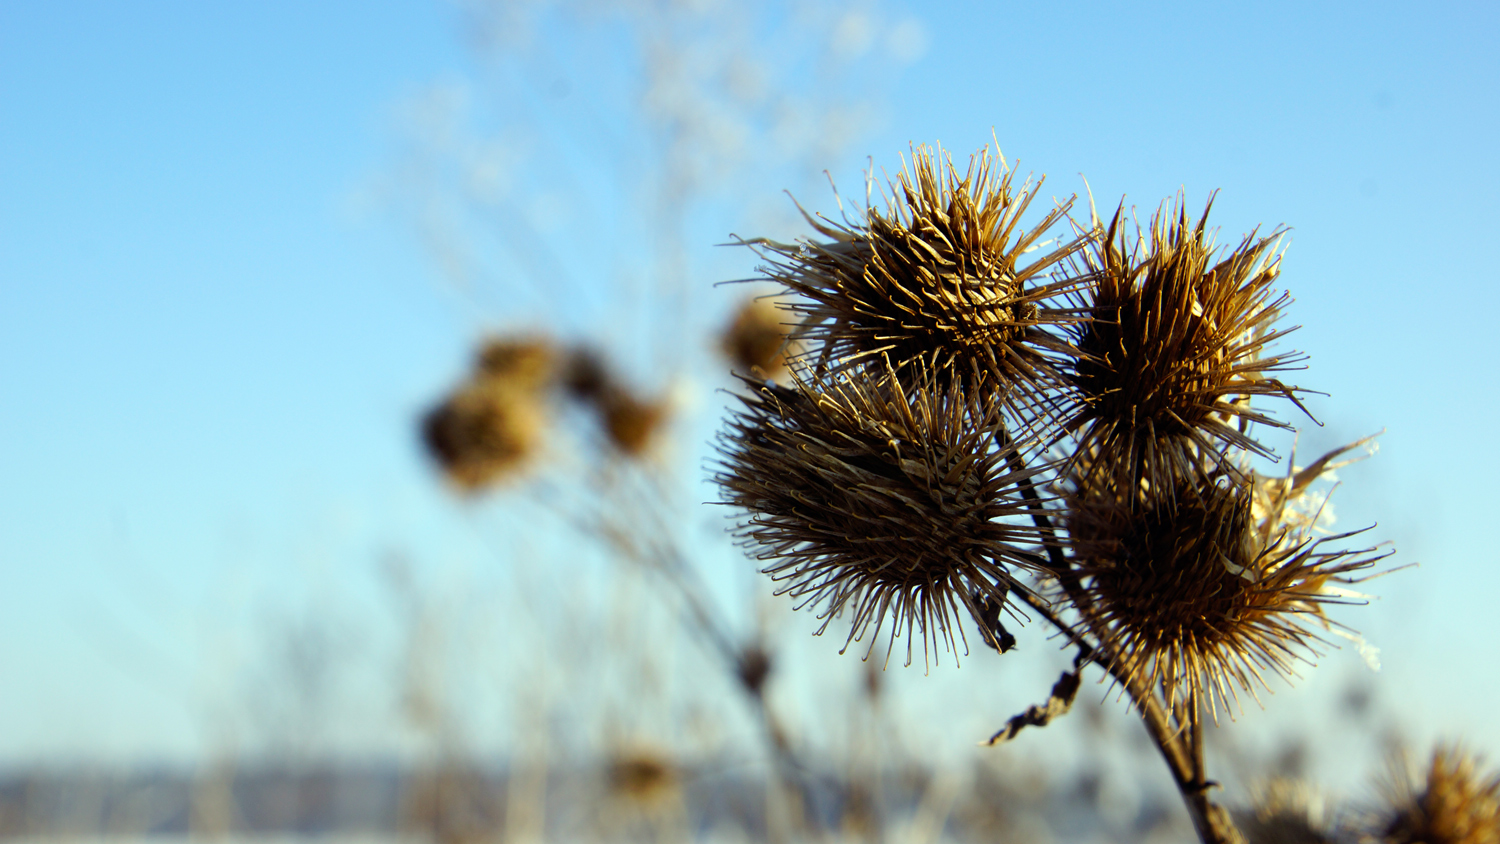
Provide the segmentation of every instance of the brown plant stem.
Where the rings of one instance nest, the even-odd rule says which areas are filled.
[[[1024,602],[1080,649],[1081,657],[1099,666],[1126,690],[1163,758],[1184,801],[1199,838],[1205,844],[1246,844],[1243,836],[1235,826],[1228,812],[1210,800],[1207,792],[1214,785],[1206,779],[1203,752],[1201,716],[1195,697],[1190,706],[1186,724],[1178,723],[1175,727],[1157,695],[1121,663],[1102,635],[1077,576],[1058,543],[1047,510],[1028,476],[1019,482],[1020,491],[1029,506],[1033,521],[1043,533],[1048,556],[1047,569],[1052,572],[1098,644],[1093,644],[1055,614],[1041,598],[1025,590],[1017,590]],[[1013,471],[1023,471],[1027,468],[1019,452],[1011,446],[1008,435],[1002,430],[995,435]]]
[[[1244,844],[1245,840],[1234,824],[1228,812],[1211,800],[1208,793],[1213,784],[1205,779],[1202,753],[1201,724],[1197,718],[1188,719],[1197,727],[1178,724],[1167,713],[1160,698],[1135,675],[1124,668],[1106,645],[1094,625],[1089,625],[1100,645],[1089,652],[1089,659],[1105,671],[1124,688],[1135,704],[1149,735],[1161,754],[1183,799],[1200,840],[1206,844]],[[1051,613],[1038,611],[1042,617],[1076,642],[1083,637]]]
[[[1200,839],[1205,844],[1245,844],[1245,839],[1234,824],[1228,812],[1210,799],[1208,792],[1215,785],[1203,778],[1201,725],[1196,717],[1189,716],[1189,721],[1196,726],[1178,724],[1175,728],[1155,694],[1148,689],[1138,688],[1140,681],[1123,673],[1111,673],[1123,684],[1135,702],[1149,733],[1161,752],[1185,803]]]

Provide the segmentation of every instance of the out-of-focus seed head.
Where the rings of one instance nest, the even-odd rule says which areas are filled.
[[[1500,844],[1500,772],[1481,775],[1477,758],[1457,746],[1445,746],[1436,749],[1425,772],[1420,772],[1402,755],[1394,759],[1381,789],[1386,803],[1384,808],[1370,813],[1362,827],[1360,841],[1371,844]]]
[[[668,419],[668,409],[665,402],[642,400],[618,386],[612,386],[596,397],[596,406],[606,434],[611,444],[627,457],[638,458],[645,455]]]
[[[465,490],[477,490],[519,470],[536,450],[546,423],[545,403],[539,394],[502,381],[479,381],[462,387],[426,415],[422,424],[422,437],[429,451],[452,482]]]
[[[1208,209],[1196,223],[1189,221],[1180,195],[1175,210],[1164,205],[1152,220],[1148,247],[1143,232],[1129,242],[1121,208],[1107,227],[1073,263],[1072,275],[1091,281],[1081,305],[1091,317],[1072,328],[1076,356],[1069,377],[1082,399],[1081,411],[1067,424],[1077,439],[1079,453],[1098,455],[1092,465],[1115,473],[1118,486],[1128,486],[1143,478],[1160,486],[1189,471],[1231,469],[1230,447],[1270,457],[1272,453],[1248,434],[1252,422],[1286,429],[1288,425],[1251,408],[1253,396],[1282,396],[1298,404],[1297,390],[1272,376],[1302,361],[1298,354],[1266,356],[1266,346],[1288,332],[1271,330],[1290,298],[1284,293],[1273,298],[1272,284],[1280,271],[1279,235],[1257,239],[1253,233],[1221,259],[1206,228]]]
[[[818,375],[871,365],[880,370],[887,358],[899,372],[923,364],[939,379],[953,379],[972,387],[980,377],[1013,406],[1033,415],[1051,411],[1041,392],[1059,385],[1058,362],[1067,347],[1049,328],[1070,321],[1072,313],[1053,307],[1054,299],[1078,282],[1052,282],[1047,271],[1080,247],[1077,239],[1043,252],[1041,238],[1066,213],[1068,203],[1050,211],[1028,231],[1019,222],[1041,184],[1012,185],[1012,173],[1001,157],[997,165],[987,150],[973,156],[962,175],[942,151],[919,147],[892,183],[887,209],[868,208],[859,222],[845,225],[807,218],[825,241],[804,240],[794,244],[754,241],[771,262],[762,270],[796,297],[788,307],[802,316],[795,337],[806,344],[802,359]]]
[[[736,659],[736,675],[742,686],[754,696],[762,696],[765,683],[774,668],[774,662],[770,653],[760,643],[752,643],[741,650]]]
[[[613,383],[599,352],[589,347],[583,346],[570,351],[565,360],[561,379],[569,395],[574,398],[586,401],[593,401]]]
[[[609,792],[615,798],[635,805],[639,808],[653,808],[676,797],[680,791],[681,779],[677,766],[663,754],[655,750],[636,748],[615,754],[609,761],[607,775]]]
[[[609,445],[627,457],[640,458],[648,453],[668,420],[670,407],[666,401],[641,399],[612,372],[599,352],[590,346],[580,345],[570,350],[563,360],[559,379],[568,396],[582,404],[595,416]]]
[[[1252,810],[1236,813],[1236,824],[1250,844],[1334,844],[1337,840],[1338,821],[1329,803],[1321,793],[1302,781],[1279,778],[1263,784],[1253,790],[1254,804]]]
[[[422,419],[421,430],[422,440],[449,480],[462,489],[473,491],[517,473],[537,450],[548,423],[547,393],[555,375],[556,354],[550,342],[541,338],[496,338],[483,343],[470,378]]]
[[[974,602],[988,596],[1003,604],[1008,588],[1017,589],[1010,567],[1035,565],[1039,532],[1029,521],[1017,485],[1037,472],[1009,468],[1010,446],[998,441],[998,413],[951,384],[941,390],[925,370],[912,382],[895,387],[893,368],[879,381],[851,372],[817,378],[801,373],[792,387],[755,384],[721,438],[722,470],[717,477],[725,502],[748,512],[738,535],[769,566],[764,570],[803,606],[816,605],[825,627],[847,608],[853,616],[846,647],[873,628],[870,651],[884,629],[890,629],[887,660],[898,638],[905,636],[910,663],[914,638],[922,641],[924,657],[941,643],[956,654],[960,617],[980,611]]]
[[[544,338],[536,337],[503,337],[488,340],[482,346],[476,360],[475,375],[476,379],[498,379],[513,383],[520,387],[539,389],[545,386],[554,375],[558,356],[551,342]]]
[[[1166,488],[1141,485],[1128,491],[1075,478],[1071,484],[1066,522],[1088,599],[1112,636],[1122,669],[1147,679],[1152,687],[1164,689],[1171,704],[1184,698],[1204,703],[1214,715],[1235,703],[1239,690],[1258,698],[1267,671],[1291,678],[1295,662],[1309,660],[1321,640],[1307,625],[1328,623],[1321,606],[1352,595],[1337,585],[1358,582],[1355,572],[1371,567],[1381,556],[1370,549],[1352,551],[1326,548],[1325,543],[1345,538],[1349,534],[1317,538],[1279,526],[1257,524],[1252,513],[1252,481],[1243,473],[1207,477],[1194,472]]]
[[[786,366],[783,351],[788,339],[790,314],[780,309],[773,298],[760,297],[746,300],[740,307],[722,335],[721,347],[736,371],[752,377],[775,380],[785,374]]]

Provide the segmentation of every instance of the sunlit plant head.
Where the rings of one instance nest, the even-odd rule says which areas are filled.
[[[1189,219],[1180,194],[1174,207],[1165,205],[1153,216],[1148,233],[1131,228],[1120,206],[1106,228],[1094,222],[1099,234],[1072,261],[1072,275],[1088,281],[1088,289],[1075,299],[1088,318],[1074,324],[1070,332],[1074,352],[1068,375],[1081,409],[1067,422],[1078,453],[1091,455],[1090,466],[1115,472],[1117,485],[1128,486],[1142,479],[1160,486],[1206,466],[1215,471],[1233,470],[1238,451],[1270,457],[1273,453],[1250,434],[1254,424],[1287,429],[1290,425],[1251,407],[1251,399],[1267,396],[1284,397],[1300,407],[1296,389],[1276,377],[1303,360],[1298,354],[1268,354],[1268,346],[1291,331],[1274,328],[1290,298],[1272,288],[1280,272],[1279,233],[1259,239],[1252,232],[1234,250],[1217,251],[1207,227],[1208,207],[1197,221]]]
[[[1003,605],[1015,581],[1012,569],[1036,567],[1041,534],[1028,520],[1017,487],[1036,473],[1010,464],[1016,446],[997,443],[989,428],[999,410],[980,404],[951,382],[944,384],[920,368],[900,383],[892,366],[880,380],[833,372],[820,377],[802,371],[790,387],[751,383],[721,440],[722,470],[717,477],[726,502],[747,514],[738,532],[750,552],[769,563],[765,571],[802,605],[816,605],[826,626],[842,613],[850,613],[850,642],[872,630],[870,650],[884,631],[889,631],[887,655],[904,636],[909,663],[914,639],[927,648],[956,649],[962,615],[976,615],[986,597]]]
[[[1111,643],[1122,672],[1143,677],[1150,688],[1161,689],[1170,705],[1183,700],[1214,713],[1232,707],[1241,691],[1257,697],[1269,674],[1293,678],[1298,662],[1308,663],[1321,643],[1316,627],[1328,625],[1322,606],[1343,601],[1352,595],[1344,587],[1357,581],[1382,555],[1372,549],[1349,550],[1338,546],[1346,536],[1320,536],[1281,521],[1283,509],[1265,510],[1257,520],[1253,474],[1237,473],[1208,477],[1193,472],[1166,489],[1143,484],[1128,491],[1075,478],[1067,498],[1066,525],[1084,596]]]
[[[1066,213],[1070,200],[1051,209],[1028,228],[1021,221],[1037,196],[1041,183],[1016,183],[1004,158],[984,150],[971,157],[966,170],[960,171],[941,149],[918,148],[890,184],[886,208],[870,207],[846,223],[807,216],[819,238],[789,244],[763,240],[750,241],[770,260],[762,271],[792,295],[785,307],[800,319],[793,335],[805,345],[802,361],[813,373],[844,372],[889,360],[899,373],[921,366],[939,381],[952,380],[975,389],[982,380],[990,394],[1029,416],[1052,414],[1046,393],[1063,383],[1059,370],[1066,348],[1056,329],[1073,318],[1058,298],[1077,282],[1052,280],[1050,271],[1080,247],[1083,240],[1073,237],[1060,244],[1046,241],[1046,235]]]

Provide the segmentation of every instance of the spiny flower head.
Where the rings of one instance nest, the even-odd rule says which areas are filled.
[[[874,626],[870,650],[889,622],[888,658],[897,638],[907,637],[907,663],[911,662],[913,638],[921,638],[924,654],[941,643],[955,652],[960,608],[976,618],[986,598],[1003,605],[1013,581],[1010,567],[1035,565],[1039,534],[1022,516],[1027,512],[1016,485],[1030,480],[1037,470],[1010,468],[1015,446],[1002,440],[994,406],[986,408],[954,386],[938,389],[930,372],[920,370],[916,385],[900,384],[892,366],[880,380],[846,374],[817,378],[801,372],[792,387],[755,384],[721,438],[723,470],[717,477],[726,502],[749,513],[738,534],[770,566],[764,571],[785,584],[778,591],[818,607],[824,628],[847,608],[854,615],[846,647]]]
[[[1255,520],[1253,480],[1244,472],[1207,477],[1194,472],[1166,489],[1143,484],[1124,492],[1095,476],[1074,477],[1066,522],[1088,601],[1115,644],[1120,669],[1145,678],[1173,704],[1182,699],[1205,703],[1214,716],[1243,690],[1256,697],[1266,670],[1291,678],[1295,662],[1316,653],[1317,635],[1307,628],[1310,621],[1328,625],[1321,606],[1352,594],[1338,586],[1362,579],[1353,574],[1373,565],[1372,549],[1349,551],[1327,546],[1351,534],[1315,538],[1280,524]]]
[[[844,371],[889,359],[898,371],[924,363],[936,376],[970,384],[982,377],[1016,406],[1040,407],[1038,390],[1060,384],[1056,365],[1066,346],[1047,328],[1070,320],[1070,313],[1053,307],[1053,299],[1075,283],[1050,281],[1047,271],[1080,247],[1076,240],[1032,258],[1044,234],[1066,213],[1069,203],[1054,209],[1028,231],[1019,222],[1041,184],[1013,186],[1012,173],[1001,157],[997,167],[987,150],[974,156],[962,175],[941,152],[919,146],[893,182],[887,209],[868,208],[859,223],[843,225],[806,218],[825,240],[783,244],[764,240],[752,241],[771,262],[763,271],[799,299],[786,306],[801,316],[796,338],[806,343],[804,359],[816,373]]]
[[[1435,749],[1424,776],[1413,769],[1403,756],[1395,759],[1383,788],[1389,808],[1372,814],[1361,840],[1373,844],[1500,844],[1500,773],[1481,776],[1475,757],[1455,745]]]
[[[1273,376],[1303,359],[1297,355],[1265,356],[1266,346],[1288,332],[1271,330],[1290,298],[1284,293],[1274,298],[1271,286],[1279,274],[1278,236],[1257,239],[1253,233],[1221,259],[1206,228],[1208,208],[1196,223],[1189,221],[1180,195],[1175,214],[1165,206],[1152,219],[1149,244],[1138,230],[1135,244],[1128,243],[1122,207],[1099,237],[1075,260],[1073,274],[1091,282],[1082,304],[1091,317],[1072,328],[1076,356],[1069,378],[1081,397],[1082,409],[1069,423],[1081,453],[1098,452],[1097,466],[1110,466],[1122,488],[1144,478],[1159,485],[1190,470],[1233,468],[1225,456],[1231,447],[1270,457],[1272,453],[1248,434],[1250,423],[1290,427],[1250,407],[1251,397],[1276,394],[1299,404],[1296,391]]]

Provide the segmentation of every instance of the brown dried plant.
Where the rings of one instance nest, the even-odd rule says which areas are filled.
[[[1479,772],[1479,760],[1461,747],[1450,745],[1435,749],[1425,772],[1419,773],[1402,754],[1394,758],[1383,787],[1386,808],[1370,813],[1360,832],[1360,841],[1370,844],[1500,844],[1500,771],[1484,775]]]
[[[679,769],[663,753],[643,748],[635,748],[612,754],[607,767],[607,784],[610,794],[617,799],[643,806],[650,806],[678,798],[681,785]]]
[[[1003,156],[976,155],[962,174],[941,150],[914,148],[910,161],[889,185],[891,194],[885,210],[868,208],[859,223],[843,224],[804,215],[824,241],[805,240],[790,244],[761,239],[748,242],[767,256],[766,279],[783,285],[793,297],[785,307],[800,319],[793,336],[810,348],[804,359],[816,375],[890,363],[901,373],[921,366],[936,377],[974,386],[978,378],[1026,414],[1046,410],[1042,392],[1058,388],[1067,345],[1052,328],[1072,320],[1072,312],[1057,306],[1058,297],[1077,285],[1073,280],[1051,281],[1047,272],[1082,246],[1076,238],[1042,252],[1044,234],[1067,213],[1071,200],[1052,209],[1029,231],[1020,221],[1042,186],[1028,181],[1017,186]]]
[[[612,449],[628,458],[645,458],[670,418],[666,401],[642,399],[605,367],[599,354],[589,346],[581,346],[563,351],[547,338],[525,335],[493,338],[482,343],[469,378],[424,417],[421,428],[423,443],[451,482],[465,492],[476,492],[517,475],[537,452],[550,423],[551,394],[560,389],[565,396],[587,407]]]
[[[1239,823],[1250,844],[1334,844],[1338,839],[1338,818],[1324,795],[1306,783],[1297,780],[1278,778],[1262,784],[1254,789],[1254,805],[1252,810],[1238,814]]]
[[[721,336],[721,348],[736,371],[755,377],[775,379],[786,373],[786,356],[783,351],[787,341],[786,315],[771,298],[757,297],[745,301],[736,312],[734,317]]]
[[[538,449],[547,423],[547,392],[555,369],[556,353],[550,342],[539,337],[494,339],[481,346],[471,377],[424,417],[421,428],[423,441],[450,481],[463,490],[475,491],[516,473]]]
[[[941,387],[926,369],[919,370],[914,391],[898,383],[895,369],[889,365],[880,381],[800,373],[793,387],[762,384],[745,397],[723,440],[724,469],[719,478],[729,503],[753,513],[741,534],[751,552],[772,564],[765,571],[802,605],[817,605],[825,627],[847,608],[854,614],[847,642],[861,639],[873,624],[870,650],[890,617],[887,659],[898,638],[907,637],[907,662],[911,662],[913,638],[922,640],[925,658],[929,646],[954,650],[958,618],[976,614],[985,599],[1004,604],[1009,589],[1020,588],[1010,569],[1038,567],[1040,531],[1024,519],[1029,508],[1016,489],[1039,470],[1012,470],[1007,459],[1016,446],[996,447],[992,433],[998,410],[978,403],[951,383]]]
[[[1081,302],[1091,318],[1076,323],[1072,332],[1076,351],[1069,373],[1072,386],[1082,395],[1081,410],[1064,428],[1077,439],[1079,454],[1099,455],[1089,465],[1115,470],[1122,488],[1144,478],[1161,487],[1205,464],[1233,471],[1233,455],[1241,451],[1271,458],[1272,453],[1246,432],[1250,422],[1284,429],[1291,426],[1249,406],[1253,396],[1283,396],[1301,407],[1296,388],[1285,385],[1272,375],[1292,368],[1303,359],[1298,354],[1263,355],[1268,345],[1290,332],[1272,330],[1291,297],[1271,289],[1280,272],[1279,232],[1260,239],[1252,233],[1226,255],[1218,257],[1206,222],[1212,200],[1196,223],[1189,220],[1181,195],[1173,208],[1164,205],[1151,220],[1149,239],[1137,227],[1131,239],[1122,204],[1107,226],[1074,261],[1074,273],[1090,282]]]
[[[1093,663],[1128,696],[1162,754],[1203,841],[1243,841],[1228,813],[1210,800],[1202,726],[1245,692],[1258,699],[1270,673],[1290,679],[1319,653],[1328,604],[1362,599],[1347,589],[1386,554],[1342,546],[1355,532],[1325,536],[1307,491],[1352,444],[1280,479],[1257,475],[1250,460],[1275,456],[1256,437],[1255,427],[1291,428],[1252,403],[1278,396],[1301,408],[1299,389],[1278,379],[1303,358],[1269,350],[1286,332],[1273,327],[1291,300],[1271,287],[1280,275],[1279,236],[1248,235],[1233,250],[1216,250],[1205,214],[1191,221],[1180,197],[1127,239],[1123,204],[1108,225],[1073,223],[1073,237],[1023,264],[1068,210],[1061,202],[1029,229],[1020,221],[1037,187],[1013,188],[1009,168],[980,151],[963,175],[940,153],[919,148],[891,186],[893,200],[844,225],[806,217],[823,241],[746,241],[767,258],[764,279],[782,284],[801,344],[791,387],[750,383],[721,440],[723,500],[746,512],[738,534],[783,592],[817,608],[825,628],[848,610],[848,643],[891,624],[891,645],[900,635],[957,652],[963,611],[1002,654],[1013,640],[998,620],[1007,599],[1020,601],[1079,650],[1074,668],[1060,678],[1047,702],[1013,718],[996,742],[1068,711],[1084,667]]]
[[[1084,580],[1083,590],[1112,643],[1118,671],[1142,676],[1150,687],[1162,689],[1168,706],[1177,706],[1181,695],[1188,695],[1190,708],[1206,705],[1212,715],[1234,703],[1239,690],[1257,697],[1257,687],[1266,687],[1265,671],[1291,678],[1296,661],[1305,661],[1319,639],[1307,626],[1323,619],[1322,605],[1345,597],[1336,585],[1352,583],[1379,558],[1370,550],[1323,549],[1324,543],[1344,536],[1316,538],[1275,524],[1280,513],[1267,513],[1264,525],[1254,521],[1250,482],[1237,475],[1212,479],[1190,476],[1172,490],[1153,489],[1131,495],[1086,492],[1069,498],[1066,524],[1074,548],[1073,561]]]

